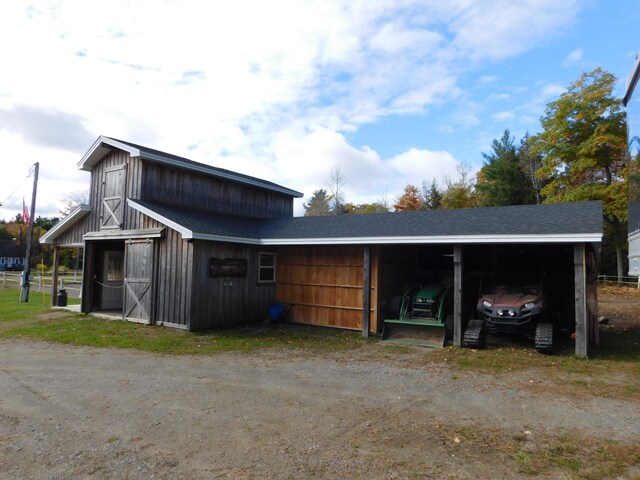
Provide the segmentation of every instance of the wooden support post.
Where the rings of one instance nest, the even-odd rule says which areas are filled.
[[[54,245],[53,250],[53,264],[52,287],[51,291],[52,301],[52,306],[57,306],[58,281],[59,265],[60,262],[59,247]]]
[[[463,303],[462,298],[463,264],[463,245],[458,244],[454,246],[454,322],[453,343],[457,346],[462,346],[463,331],[462,316],[462,307]]]
[[[371,314],[371,246],[365,246],[364,250],[363,267],[364,271],[363,282],[363,307],[362,330],[363,337],[369,337]]]
[[[587,357],[589,352],[589,337],[588,320],[586,298],[586,282],[585,245],[581,243],[574,245],[574,256],[575,308],[575,355],[581,357]]]
[[[81,304],[81,313],[88,313],[91,311],[92,303],[92,298],[94,290],[94,277],[95,251],[94,242],[89,241],[85,241],[84,245],[83,268]]]

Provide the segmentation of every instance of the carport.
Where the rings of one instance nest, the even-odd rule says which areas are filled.
[[[344,215],[337,217],[309,217],[277,220],[266,224],[261,233],[263,245],[278,246],[278,256],[287,258],[290,247],[309,252],[307,261],[287,265],[286,280],[277,284],[276,295],[279,302],[304,305],[304,314],[293,319],[297,322],[362,329],[363,335],[381,331],[390,298],[401,294],[406,283],[446,280],[454,289],[454,345],[460,345],[467,322],[474,317],[478,297],[502,276],[523,273],[530,275],[532,281],[544,284],[566,328],[575,332],[576,356],[588,356],[592,345],[598,342],[596,281],[599,247],[602,237],[602,204],[596,201],[560,204],[499,207],[441,211],[428,211],[366,215]],[[339,266],[335,261],[341,248],[350,250],[349,267],[363,272],[348,283],[324,273]],[[320,288],[333,293],[322,301],[313,301]],[[343,318],[348,313],[353,320],[330,324],[327,319]],[[354,297],[354,292],[360,292],[361,298]],[[328,309],[339,313],[330,316]]]

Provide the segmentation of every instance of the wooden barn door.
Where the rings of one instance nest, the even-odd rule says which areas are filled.
[[[126,244],[125,273],[124,284],[124,319],[131,321],[148,324],[152,323],[153,293],[153,258],[154,244],[152,240],[133,241],[129,240]]]
[[[103,195],[101,207],[101,229],[116,229],[121,228],[124,220],[124,198],[126,165],[122,164],[116,166],[105,168],[103,175]]]

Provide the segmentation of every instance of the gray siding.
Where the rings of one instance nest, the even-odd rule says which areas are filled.
[[[64,247],[67,246],[74,246],[83,245],[83,235],[88,232],[91,219],[93,212],[88,215],[79,221],[68,230],[55,239],[55,245]]]
[[[144,173],[141,186],[141,196],[133,198],[175,206],[183,206],[189,208],[196,208],[213,212],[258,218],[272,218],[293,215],[293,200],[290,196],[210,177],[200,174],[171,168],[146,161],[144,167]]]
[[[182,239],[179,233],[167,227],[163,238],[156,240],[156,259],[155,295],[156,306],[154,310],[156,323],[190,329],[191,320],[192,290],[193,273],[191,267],[194,249],[193,244]],[[153,228],[161,225],[144,215],[143,222],[145,228]]]
[[[215,327],[253,322],[264,320],[267,312],[269,303],[275,300],[275,284],[258,284],[258,252],[269,250],[244,245],[216,243],[200,241],[194,241],[194,263],[193,272],[194,276],[193,293],[193,319],[192,330],[200,330]],[[209,277],[209,260],[212,257],[223,259],[247,259],[247,276],[243,278]]]

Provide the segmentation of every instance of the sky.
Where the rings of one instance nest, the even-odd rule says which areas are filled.
[[[297,215],[315,190],[328,187],[332,169],[340,168],[347,202],[358,203],[385,201],[391,206],[407,184],[456,181],[460,165],[477,172],[492,142],[508,129],[517,142],[527,133],[537,134],[546,104],[558,98],[581,74],[599,67],[617,76],[620,98],[640,45],[640,1],[627,0],[455,0],[185,1],[181,0],[37,1],[0,1],[0,219],[12,220],[31,199],[33,163],[40,162],[36,216],[56,216],[69,198],[88,189],[90,173],[77,170],[77,163],[100,135],[121,139],[208,164],[269,180],[306,194],[294,204]]]

